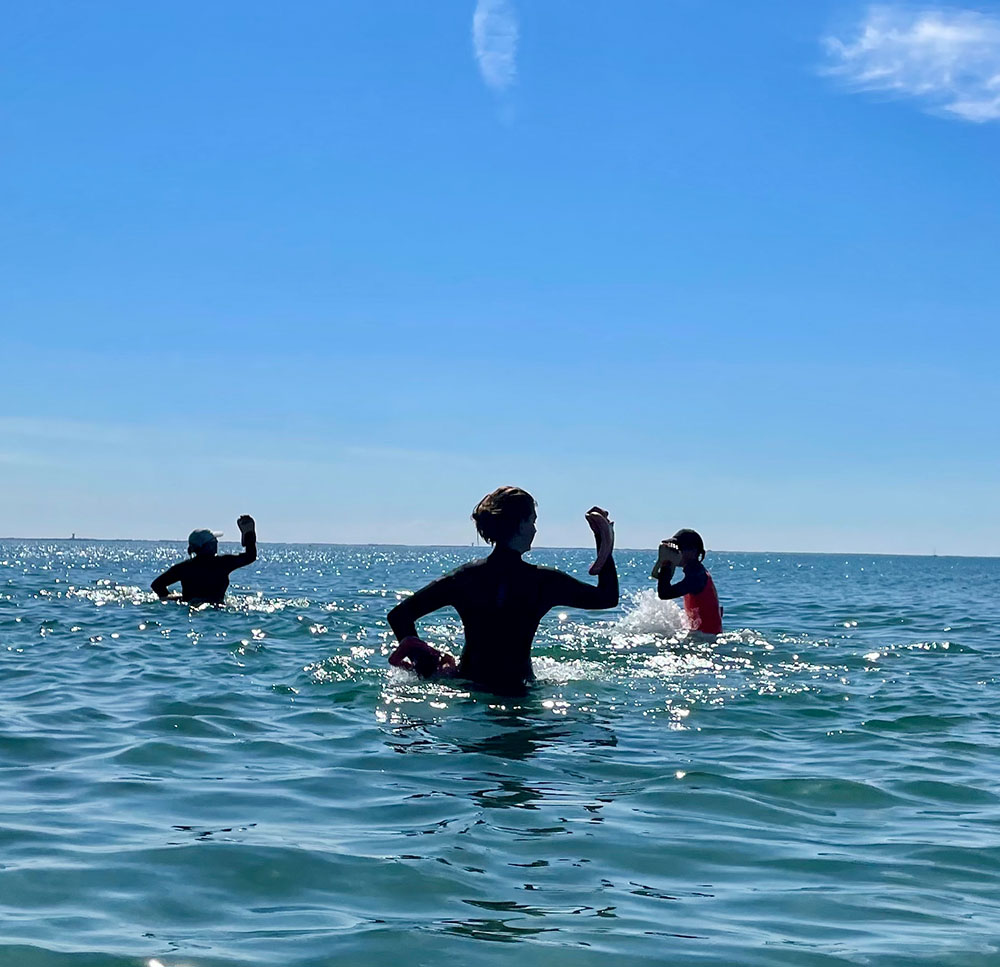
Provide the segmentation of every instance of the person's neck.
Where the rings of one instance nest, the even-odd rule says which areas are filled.
[[[522,551],[516,550],[508,545],[501,545],[499,544],[495,546],[493,551],[490,556],[492,557],[505,558],[519,558],[526,552]]]

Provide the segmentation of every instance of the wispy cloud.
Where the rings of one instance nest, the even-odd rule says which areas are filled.
[[[135,439],[139,432],[138,428],[122,425],[100,424],[63,419],[27,418],[0,415],[0,441],[9,437],[34,441],[63,442],[90,445],[119,445]]]
[[[831,58],[830,72],[843,77],[856,89],[885,92],[922,101],[928,108],[969,122],[1000,121],[1000,18],[974,11],[949,8],[919,8],[879,5],[870,7],[852,39],[827,38],[826,46]]]
[[[484,81],[491,89],[500,92],[508,88],[516,80],[517,68],[518,21],[515,10],[509,0],[477,0],[473,21],[472,31],[475,54]]]

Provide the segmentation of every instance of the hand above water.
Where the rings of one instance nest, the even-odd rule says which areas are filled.
[[[677,544],[669,540],[665,540],[659,544],[658,558],[652,570],[651,575],[652,578],[658,578],[663,569],[669,567],[671,573],[675,568],[681,564],[681,554]]]
[[[602,569],[613,552],[614,546],[614,524],[609,518],[608,511],[595,506],[585,513],[585,517],[595,536],[597,547],[597,558],[588,571],[592,575],[597,575]]]

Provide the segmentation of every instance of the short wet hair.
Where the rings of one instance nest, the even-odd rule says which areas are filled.
[[[526,490],[512,486],[502,486],[484,497],[476,506],[471,516],[479,534],[487,543],[494,544],[507,540],[517,532],[522,522],[528,519],[535,510],[536,504],[535,500]]]

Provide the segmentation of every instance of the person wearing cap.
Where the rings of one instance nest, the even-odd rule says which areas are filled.
[[[712,577],[703,564],[705,553],[704,543],[699,533],[689,528],[682,528],[673,537],[660,543],[658,558],[651,575],[658,583],[658,598],[665,600],[683,597],[685,610],[691,630],[714,635],[722,632],[722,611]],[[685,576],[676,583],[671,583],[676,567],[681,567]]]
[[[230,582],[230,572],[254,562],[257,558],[255,524],[254,519],[248,515],[243,515],[236,520],[242,536],[243,553],[218,555],[218,538],[223,534],[205,529],[198,529],[191,532],[188,539],[188,559],[173,566],[154,580],[151,585],[153,591],[162,599],[170,597],[168,587],[180,581],[181,587],[180,599],[186,602],[222,604]]]

